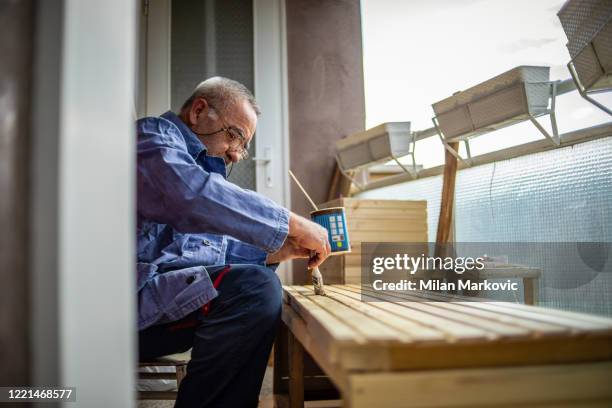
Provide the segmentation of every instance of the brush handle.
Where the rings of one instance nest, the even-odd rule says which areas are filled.
[[[295,175],[293,173],[291,170],[288,170],[290,175],[301,190],[308,200],[315,210],[316,212],[318,209],[318,208],[314,202],[310,197]]]

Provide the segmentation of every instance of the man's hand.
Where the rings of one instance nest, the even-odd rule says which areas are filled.
[[[285,245],[289,245],[298,249],[301,254],[306,254],[306,250],[310,257],[308,264],[309,268],[318,267],[331,253],[331,248],[328,239],[328,233],[326,229],[315,223],[291,212],[289,222],[289,232]]]
[[[293,240],[287,239],[281,248],[277,252],[269,254],[266,259],[266,264],[274,264],[293,259],[300,258],[310,258],[310,250],[303,248],[299,247]]]

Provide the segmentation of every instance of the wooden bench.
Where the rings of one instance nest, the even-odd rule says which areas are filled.
[[[177,385],[175,391],[138,391],[138,400],[175,400],[177,396],[179,386],[186,374],[187,365],[191,357],[191,349],[188,352],[169,355],[158,358],[151,361],[139,362],[139,368],[150,367],[172,367],[175,371],[167,372],[146,372],[139,370],[138,375],[138,379],[163,379],[176,380]]]
[[[555,407],[582,406],[612,406],[612,319],[531,306],[428,292],[389,296],[379,302],[362,302],[360,285],[327,285],[327,296],[315,296],[311,286],[285,286],[281,328],[275,347],[275,369],[274,388],[279,406],[303,407],[305,398],[327,399],[342,397],[344,407],[435,407],[520,406]],[[370,290],[364,289],[364,301],[384,298]]]

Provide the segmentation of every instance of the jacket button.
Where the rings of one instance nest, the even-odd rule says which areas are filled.
[[[211,244],[212,243],[208,240],[206,239],[202,241],[202,244],[206,246],[210,246]]]
[[[188,285],[194,282],[195,280],[195,276],[189,276],[186,280],[186,284],[188,284]]]

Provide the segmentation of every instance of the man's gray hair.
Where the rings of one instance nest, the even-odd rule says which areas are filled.
[[[203,97],[214,109],[224,112],[233,107],[238,103],[246,99],[257,115],[261,113],[253,95],[246,86],[234,80],[218,76],[212,77],[202,82],[197,86],[188,100],[181,106],[181,111],[188,109],[197,97]]]

